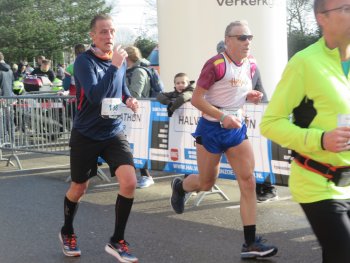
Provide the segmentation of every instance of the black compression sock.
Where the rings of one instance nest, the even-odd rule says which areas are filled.
[[[244,226],[244,234],[245,242],[248,246],[249,245],[255,242],[256,229],[256,225],[247,225],[249,226]]]
[[[179,192],[180,194],[185,195],[186,192],[185,191],[183,187],[183,181],[179,182],[175,185],[175,190]]]
[[[124,240],[124,234],[129,215],[130,215],[131,210],[133,203],[134,198],[127,198],[120,195],[119,194],[116,201],[115,210],[115,217],[116,215],[115,222],[115,230],[113,235],[111,238],[111,242],[117,242],[121,240]]]
[[[61,233],[64,234],[72,234],[74,233],[73,224],[74,217],[77,211],[78,207],[78,203],[77,203],[70,201],[65,195],[64,204],[64,224],[61,230]]]

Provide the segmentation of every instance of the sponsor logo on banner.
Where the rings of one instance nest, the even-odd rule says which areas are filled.
[[[188,107],[181,108],[177,110],[176,114],[173,115],[174,123],[173,121],[174,127],[174,131],[179,132],[193,132],[197,126],[200,118],[200,113],[197,109],[191,108],[190,108],[185,104]]]
[[[178,161],[179,159],[179,150],[176,148],[171,148],[170,153],[170,157],[172,161]]]
[[[286,161],[275,160],[271,160],[272,170],[273,173],[276,174],[285,175],[289,175],[290,173],[290,164]]]

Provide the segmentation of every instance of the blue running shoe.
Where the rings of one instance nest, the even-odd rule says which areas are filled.
[[[120,241],[115,243],[113,242],[108,243],[105,247],[105,251],[119,260],[119,262],[124,263],[137,262],[138,260],[136,257],[131,254],[128,246],[130,245],[124,240],[120,240]]]
[[[69,235],[65,235],[60,232],[59,234],[59,238],[62,246],[62,250],[65,255],[71,257],[78,257],[81,255],[81,251],[78,246],[77,243],[77,236],[74,234]]]
[[[184,212],[185,200],[185,193],[181,193],[178,191],[177,191],[175,186],[182,181],[181,178],[176,177],[176,178],[173,179],[171,183],[172,193],[171,199],[170,199],[172,207],[177,214],[181,214]]]
[[[275,255],[278,251],[277,247],[263,244],[267,241],[261,237],[256,237],[256,241],[248,246],[247,244],[243,244],[241,252],[241,258],[244,259],[250,259],[260,257],[270,257]]]
[[[142,188],[140,189],[148,187],[154,184],[154,181],[152,177],[150,176],[141,176],[140,180],[137,183],[137,188]]]

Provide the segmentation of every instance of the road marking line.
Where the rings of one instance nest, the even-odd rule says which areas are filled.
[[[31,176],[46,175],[53,174],[70,172],[70,169],[66,169],[68,170],[59,170],[49,171],[34,173],[27,174],[11,175],[0,176],[0,180],[10,179],[15,178],[27,177]],[[20,170],[23,171],[25,170]],[[27,171],[29,171],[28,169]]]
[[[157,180],[165,178],[169,178],[178,177],[184,174],[172,174],[174,175],[169,175],[161,176],[153,177],[152,176],[153,180]],[[109,184],[105,184],[95,185],[94,188],[99,188],[108,187],[112,186],[119,185],[119,183],[107,183]]]
[[[289,200],[293,199],[292,198],[291,196],[288,196],[284,197],[280,197],[276,200],[270,201],[259,203],[257,203],[257,205],[261,205],[268,204],[274,202]],[[229,206],[225,208],[231,209],[235,209],[240,208],[240,205],[235,205],[233,206]]]

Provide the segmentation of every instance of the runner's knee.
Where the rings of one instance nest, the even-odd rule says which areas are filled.
[[[75,201],[75,202],[79,200],[85,193],[87,189],[88,184],[87,182],[85,183],[80,184],[72,182],[67,194],[67,196],[71,201]]]
[[[241,192],[245,191],[249,191],[250,192],[254,190],[255,190],[256,185],[255,178],[253,175],[254,174],[243,174],[245,175],[241,175],[238,179],[241,190]]]
[[[208,181],[204,182],[200,182],[199,188],[200,186],[200,191],[210,191],[213,186],[215,183],[215,181]]]
[[[130,170],[119,171],[117,171],[122,173],[120,174],[119,175],[116,171],[116,176],[119,182],[121,191],[129,193],[133,193],[136,187],[137,181],[134,169],[128,169]]]

